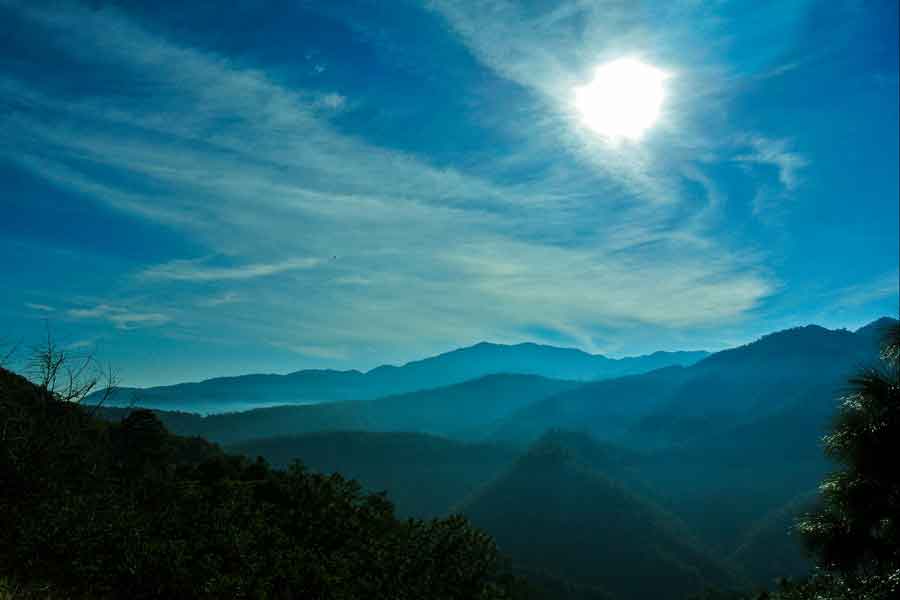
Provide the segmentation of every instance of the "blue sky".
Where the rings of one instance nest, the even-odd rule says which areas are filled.
[[[71,349],[91,349],[118,368],[125,384],[145,385],[256,371],[283,372],[309,367],[363,368],[404,361],[483,340],[559,344],[619,356],[665,349],[719,349],[779,328],[813,322],[832,327],[854,327],[898,309],[898,3],[838,1],[507,2],[498,0],[255,2],[52,2],[0,0],[0,325],[7,341],[33,342],[49,324],[56,337]],[[588,82],[597,65],[621,57],[636,57],[669,73],[661,120],[638,142],[612,143],[586,128],[573,106],[573,89]]]

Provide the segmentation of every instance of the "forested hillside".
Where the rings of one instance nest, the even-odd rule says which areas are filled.
[[[444,438],[415,433],[348,432],[327,432],[253,440],[227,447],[230,451],[252,457],[262,456],[275,467],[286,467],[300,456],[308,468],[323,473],[339,473],[358,482],[367,490],[373,492],[385,491],[396,506],[399,515],[421,518],[430,518],[449,514],[454,505],[505,470],[519,455],[515,449],[500,444],[464,443]]]
[[[18,598],[455,598],[459,599],[529,597],[504,573],[492,540],[459,518],[426,522],[396,520],[390,500],[361,493],[358,484],[342,477],[310,474],[299,466],[275,472],[264,463],[227,455],[206,441],[171,436],[151,412],[138,410],[115,425],[93,419],[81,406],[65,401],[49,386],[36,386],[6,370],[0,370],[0,580]]]
[[[350,599],[373,590],[437,589],[435,597],[492,597],[632,600],[681,599],[709,588],[740,597],[740,590],[771,587],[775,577],[805,577],[812,565],[792,524],[817,506],[815,489],[835,465],[823,454],[821,440],[837,410],[847,410],[837,396],[853,389],[845,378],[858,368],[879,363],[878,337],[896,321],[883,320],[854,332],[808,327],[779,332],[743,347],[715,354],[697,364],[584,384],[529,375],[495,374],[453,385],[369,400],[275,407],[212,415],[72,404],[48,387],[3,371],[5,528],[8,532],[7,577],[26,586],[46,585],[98,594],[120,589],[129,571],[148,574],[129,585],[140,591],[157,583],[176,594],[198,594],[192,585],[202,580],[207,589],[251,596],[286,589],[341,589]],[[367,574],[371,568],[407,574],[410,551],[437,569],[457,569],[427,582],[405,574],[400,581]],[[289,571],[291,561],[323,551],[328,558],[318,570]],[[684,427],[674,415],[687,402],[684,411],[700,428]],[[49,566],[81,549],[92,559],[65,560],[63,569]],[[458,514],[468,516],[485,534],[471,528]],[[204,438],[229,444],[227,454]],[[440,539],[457,540],[450,555]],[[475,561],[458,569],[446,561]],[[246,525],[229,529],[233,518]]]

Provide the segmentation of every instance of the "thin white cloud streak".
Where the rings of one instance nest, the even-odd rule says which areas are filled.
[[[335,110],[341,109],[345,106],[347,101],[346,97],[336,93],[331,93],[323,95],[318,101],[316,105]]]
[[[801,174],[810,164],[810,160],[798,152],[791,150],[793,143],[790,139],[774,139],[759,135],[745,135],[737,136],[737,144],[742,145],[742,151],[731,159],[749,168],[750,165],[759,165],[777,171],[777,183],[759,183],[751,201],[752,214],[763,223],[772,226],[778,226],[782,224],[791,201],[803,181]]]
[[[349,354],[344,348],[328,346],[315,346],[276,342],[271,342],[272,347],[283,349],[296,354],[304,356],[324,359],[343,360],[349,358]]]
[[[786,191],[791,192],[795,190],[801,182],[800,171],[809,165],[809,160],[800,154],[789,149],[791,144],[790,140],[784,139],[772,139],[757,135],[746,137],[746,144],[751,148],[750,152],[738,155],[733,159],[739,162],[752,163],[771,166],[777,169],[779,181]]]
[[[180,312],[176,324],[185,332],[219,329],[225,313],[235,335],[322,350],[370,343],[414,345],[515,338],[529,328],[550,323],[588,340],[595,325],[626,321],[670,328],[739,318],[774,290],[775,284],[752,251],[728,249],[702,227],[680,223],[679,192],[653,154],[636,147],[597,173],[563,163],[522,184],[499,184],[489,173],[506,168],[498,160],[475,175],[458,169],[433,167],[423,160],[334,131],[317,95],[284,88],[261,72],[208,53],[177,45],[145,30],[115,11],[70,9],[51,12],[25,8],[26,19],[51,32],[68,53],[89,64],[98,60],[142,81],[152,89],[152,102],[101,95],[58,97],[27,82],[0,77],[0,91],[32,108],[0,116],[6,141],[0,141],[0,155],[60,185],[133,214],[182,230],[238,266],[214,266],[184,259],[147,267],[134,279],[147,296],[155,291],[179,306],[195,306],[211,296],[207,287],[226,281],[245,302],[223,303],[221,311]],[[161,300],[142,303],[142,313],[113,309],[115,302],[69,314],[74,318],[97,318],[124,325],[175,323]],[[127,176],[127,181],[99,176],[97,165]],[[291,263],[299,257],[331,257],[315,264]],[[543,59],[551,70],[556,61],[549,52]],[[588,153],[593,141],[575,139]],[[557,12],[545,27],[566,18]],[[510,68],[524,78],[524,68]]]
[[[241,301],[241,296],[234,292],[225,292],[225,293],[215,296],[198,300],[196,304],[199,306],[212,308],[236,303]]]
[[[50,313],[55,312],[55,308],[49,305],[26,302],[25,307],[38,312]]]
[[[838,307],[854,307],[889,298],[897,298],[900,294],[900,272],[894,271],[885,274],[875,279],[865,283],[846,287],[837,291],[834,305]]]
[[[296,258],[274,263],[265,264],[259,263],[228,267],[206,266],[202,260],[178,260],[148,268],[141,273],[140,277],[148,279],[195,282],[242,280],[264,277],[286,272],[314,268],[322,262],[315,258]]]
[[[113,324],[117,329],[126,330],[164,325],[172,320],[170,316],[157,312],[134,311],[125,307],[100,304],[87,308],[74,308],[66,311],[66,315],[72,319],[79,320],[102,320]]]
[[[77,350],[81,349],[90,348],[94,346],[95,344],[94,340],[80,340],[75,342],[74,342],[67,345],[66,348],[70,350]]]

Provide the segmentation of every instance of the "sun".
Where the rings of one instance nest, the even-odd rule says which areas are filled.
[[[588,128],[613,141],[625,139],[638,141],[659,118],[665,97],[664,83],[669,74],[653,66],[632,58],[622,58],[598,66],[590,83],[575,88],[575,106]]]

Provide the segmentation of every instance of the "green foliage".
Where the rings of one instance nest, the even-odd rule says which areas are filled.
[[[783,600],[820,599],[825,600],[884,600],[900,596],[900,472],[895,461],[900,454],[900,329],[894,323],[885,336],[882,368],[866,370],[850,380],[850,389],[841,406],[831,433],[825,440],[826,452],[843,467],[821,485],[821,508],[803,519],[798,525],[819,568],[808,581],[785,585],[771,597]]]
[[[823,508],[801,522],[801,529],[822,568],[839,573],[852,586],[854,580],[891,572],[900,568],[900,472],[895,461],[900,454],[900,383],[896,326],[884,350],[884,368],[865,371],[850,381],[851,390],[842,404],[831,434],[825,440],[826,452],[842,465],[842,469],[826,480],[822,487]]]
[[[508,599],[518,583],[505,574],[493,541],[460,517],[429,521],[397,521],[391,504],[384,496],[363,494],[358,484],[345,478],[310,473],[296,463],[285,471],[271,470],[264,461],[226,455],[207,441],[170,436],[152,411],[135,411],[116,425],[91,419],[80,406],[64,402],[17,376],[0,369],[0,576],[23,586],[46,583],[70,597],[191,598],[311,598],[343,600],[362,598]]]

